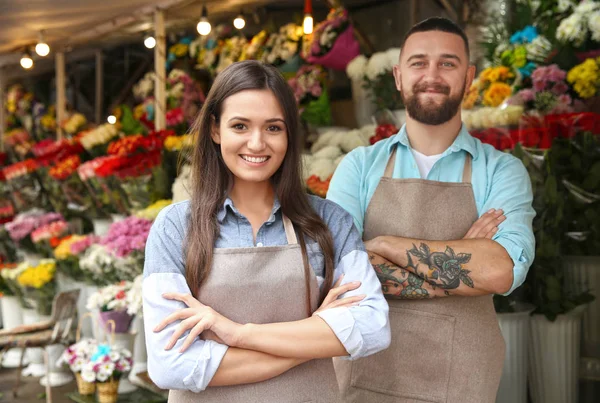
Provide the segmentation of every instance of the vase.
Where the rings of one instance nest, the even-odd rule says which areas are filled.
[[[116,403],[118,398],[118,394],[119,380],[113,379],[107,382],[97,383],[96,385],[97,399],[99,403]]]
[[[517,312],[511,313],[501,313],[497,314],[500,327],[506,346],[506,354],[504,362],[502,375],[496,399],[496,403],[527,403],[527,391],[528,351],[530,327],[530,315],[534,308],[528,304],[518,308]]]
[[[564,260],[566,268],[566,280],[571,292],[578,293],[586,291],[590,291],[596,296],[595,300],[586,305],[583,315],[582,333],[582,355],[586,357],[600,358],[600,256],[566,256]]]
[[[99,315],[100,321],[104,328],[104,331],[108,332],[112,329],[107,327],[107,322],[110,320],[114,321],[115,325],[114,333],[125,333],[129,330],[133,317],[134,316],[129,315],[126,310],[121,311],[112,311],[100,312]]]
[[[118,348],[125,349],[131,352],[133,351],[134,341],[136,334],[127,332],[129,333],[115,333],[115,337],[114,346]],[[130,393],[136,390],[138,388],[130,382],[126,373],[120,378],[120,383],[118,389],[119,394],[123,394]]]
[[[121,214],[111,214],[111,218],[113,223],[116,222],[121,221],[126,219],[126,216]]]
[[[531,317],[530,327],[529,384],[533,403],[554,403],[577,402],[578,392],[578,378],[580,367],[580,349],[581,321],[585,306],[580,306],[567,313],[559,315],[554,322],[549,321],[544,315],[535,315]]]
[[[128,378],[130,382],[137,384],[144,383],[136,375],[147,371],[147,355],[143,317],[136,315],[133,321],[132,327],[132,331],[135,335],[133,350],[133,366]]]
[[[88,395],[92,395],[95,393],[96,389],[96,385],[95,383],[87,382],[83,379],[80,373],[75,373],[75,375],[78,391],[79,394],[84,396]]]
[[[40,379],[40,384],[45,387],[48,383],[52,387],[60,387],[72,382],[73,376],[69,370],[61,365],[57,365],[58,361],[65,350],[65,345],[55,344],[46,347],[46,351],[48,355],[49,365],[49,373],[48,373]]]
[[[363,88],[364,81],[361,79],[357,80],[355,79],[351,81],[352,94],[355,116],[358,127],[362,127],[371,123],[371,118],[375,111],[375,106],[372,101],[370,91]]]
[[[18,298],[14,296],[3,296],[0,300],[4,329],[9,330],[23,324],[23,314],[21,305]],[[21,355],[21,349],[14,349],[14,348],[7,351],[2,358],[2,367],[11,368],[18,368]],[[24,364],[28,363],[26,357]]]
[[[22,372],[22,376],[43,377],[46,373],[46,367],[44,363],[43,352],[43,348],[27,348],[26,352],[29,364]],[[33,308],[23,308],[23,324],[28,325],[48,321],[52,318],[49,316],[41,316],[35,307]]]
[[[112,224],[112,220],[110,219],[101,219],[95,218],[97,219],[92,219],[92,221],[94,229],[94,234],[97,236],[103,236],[107,234],[110,226]]]

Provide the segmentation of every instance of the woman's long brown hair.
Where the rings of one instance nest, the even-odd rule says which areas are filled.
[[[198,135],[192,157],[192,181],[190,211],[185,249],[186,263],[186,280],[193,295],[198,296],[201,285],[209,274],[213,260],[213,249],[220,232],[216,216],[224,202],[231,184],[232,176],[222,158],[220,146],[211,139],[211,128],[213,120],[219,125],[223,103],[229,97],[244,90],[270,90],[278,100],[283,111],[288,139],[288,148],[281,166],[271,178],[274,189],[281,205],[281,210],[292,222],[296,230],[301,236],[298,237],[303,257],[307,295],[307,310],[311,313],[309,273],[309,266],[304,235],[319,243],[324,256],[325,265],[324,284],[321,301],[331,288],[334,268],[333,263],[334,254],[332,237],[328,228],[311,206],[303,186],[301,171],[301,138],[299,130],[298,110],[293,92],[279,72],[273,67],[254,61],[245,61],[232,64],[217,76],[200,113],[192,128],[192,132]]]

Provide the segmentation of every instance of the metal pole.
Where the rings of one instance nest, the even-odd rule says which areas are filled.
[[[96,81],[95,86],[95,118],[96,124],[100,124],[103,117],[103,85],[103,55],[101,50],[97,50],[95,54],[96,67],[95,74]]]
[[[155,45],[155,130],[162,130],[166,128],[166,47],[164,11],[157,9],[154,14],[156,47]]]
[[[57,139],[61,140],[63,134],[62,128],[60,126],[66,116],[66,85],[65,62],[65,57],[64,52],[58,52],[56,55],[56,108],[57,134]]]

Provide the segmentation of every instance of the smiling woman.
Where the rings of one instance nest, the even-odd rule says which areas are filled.
[[[153,226],[147,243],[143,290],[149,375],[160,388],[171,389],[169,400],[175,402],[259,402],[272,403],[284,401],[339,402],[339,392],[331,357],[341,356],[351,360],[376,353],[390,345],[388,308],[360,237],[349,214],[333,203],[305,194],[301,178],[301,141],[298,129],[298,112],[293,92],[276,69],[254,61],[245,61],[231,66],[218,75],[192,131],[199,133],[192,159],[193,180],[191,200],[169,206],[160,213]]]

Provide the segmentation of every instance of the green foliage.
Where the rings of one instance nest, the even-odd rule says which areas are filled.
[[[401,95],[397,89],[394,77],[390,71],[377,76],[374,80],[369,79],[365,74],[363,87],[369,91],[371,95],[377,111],[387,110],[396,110],[404,108]]]

